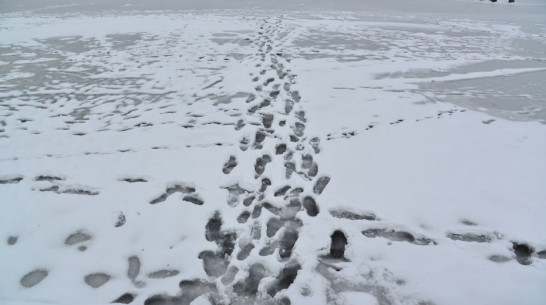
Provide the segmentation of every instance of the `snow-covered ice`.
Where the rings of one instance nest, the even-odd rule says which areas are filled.
[[[49,3],[4,1],[0,6],[0,304],[148,304],[438,304],[544,304],[546,300],[546,53],[546,4],[533,0],[511,3],[467,0],[369,1],[229,1],[216,4],[210,1],[93,1],[84,4],[61,0]]]

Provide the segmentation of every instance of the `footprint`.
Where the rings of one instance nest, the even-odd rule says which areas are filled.
[[[511,260],[511,258],[506,256],[500,255],[492,255],[488,257],[488,259],[494,262],[499,263],[503,263],[507,262]]]
[[[521,243],[513,242],[513,249],[516,256],[516,259],[520,264],[525,265],[529,265],[532,263],[531,258],[531,256],[534,252],[534,248],[524,243]]]
[[[304,111],[297,111],[295,114],[296,118],[301,121],[304,122],[306,122],[305,113]]]
[[[254,94],[249,94],[249,95],[246,100],[246,103],[249,103],[255,100],[256,99],[256,95]]]
[[[174,184],[173,186],[167,187],[165,193],[156,198],[151,201],[150,200],[150,204],[157,204],[157,203],[165,201],[169,196],[175,193],[180,193],[189,194],[195,192],[195,188],[181,184]]]
[[[304,154],[303,156],[302,154],[302,165],[301,165],[303,169],[310,169],[312,167],[313,163],[313,159],[312,155],[308,154]]]
[[[18,240],[18,236],[9,236],[7,239],[7,244],[10,246],[12,246],[16,244]]]
[[[110,275],[108,275],[104,273],[93,273],[95,274],[90,274],[84,277],[84,279],[85,283],[94,288],[98,288],[106,283],[110,280]]]
[[[312,197],[308,196],[303,199],[303,206],[309,216],[313,217],[317,215],[318,215],[319,211],[318,207],[316,204],[316,202]]]
[[[271,238],[272,237],[277,233],[284,224],[284,220],[283,222],[280,218],[273,217],[269,219],[266,225],[266,233],[267,237]]]
[[[247,244],[241,247],[241,249],[237,255],[237,259],[240,260],[244,260],[249,256],[251,251],[255,248],[254,244],[250,243]]]
[[[248,138],[244,137],[243,137],[240,142],[240,146],[239,146],[242,151],[246,151],[248,149],[250,141]]]
[[[142,178],[124,178],[120,180],[126,182],[131,183],[140,183],[149,182],[146,179]]]
[[[456,234],[458,233],[449,233],[448,232],[447,237],[453,240],[468,242],[488,243],[492,240],[491,236],[489,236],[482,234],[480,235],[472,233]]]
[[[293,109],[294,105],[294,101],[290,100],[285,100],[285,103],[284,108],[285,114],[290,114],[290,113]]]
[[[264,87],[267,86],[275,80],[272,76],[271,78],[268,78],[263,84]]]
[[[283,154],[286,150],[287,147],[286,144],[280,143],[282,144],[277,144],[276,147],[276,151],[275,149],[276,155],[278,155]]]
[[[274,90],[270,92],[269,96],[274,99],[276,99],[277,95],[278,96],[280,92],[279,90]]]
[[[241,213],[237,218],[237,222],[240,223],[246,223],[250,216],[250,212],[249,211],[245,211]]]
[[[333,217],[351,220],[364,220],[373,221],[377,220],[377,219],[376,215],[372,213],[360,214],[354,213],[346,210],[340,209],[332,209],[328,211]]]
[[[180,271],[176,270],[160,270],[147,274],[148,278],[157,279],[162,279],[178,275]]]
[[[270,296],[273,297],[280,291],[284,289],[289,288],[296,278],[299,270],[302,268],[298,263],[293,263],[295,264],[290,264],[283,269],[276,278],[267,291]]]
[[[342,231],[338,230],[336,230],[331,236],[331,240],[330,255],[331,257],[336,259],[340,259],[344,258],[344,255],[345,247],[348,243],[347,239],[345,235]]]
[[[20,283],[23,287],[28,288],[30,288],[38,284],[44,279],[48,276],[48,271],[44,269],[37,269],[28,273],[21,278]]]
[[[255,296],[258,292],[258,288],[261,280],[266,276],[266,269],[263,265],[259,263],[254,263],[249,269],[249,274],[247,278],[243,281],[236,283],[233,287],[234,292],[238,295],[247,297],[251,296]]]
[[[238,130],[236,131],[240,130],[246,125],[242,119],[238,120],[238,121],[235,126],[235,130]]]
[[[5,178],[0,178],[0,184],[16,184],[23,180],[24,178],[21,176],[17,176],[13,177]]]
[[[309,140],[309,143],[313,149],[316,154],[320,153],[320,138],[316,137],[314,137]]]
[[[119,227],[123,226],[126,222],[126,218],[123,212],[119,212],[115,220],[114,225],[115,227]]]
[[[74,233],[73,233],[66,238],[64,244],[70,246],[80,243],[90,240],[92,237],[91,235],[81,230]]]
[[[236,266],[230,266],[228,269],[227,273],[222,277],[221,281],[223,285],[228,285],[233,282],[233,281],[239,270]]]
[[[320,195],[323,191],[327,185],[330,181],[330,178],[326,176],[322,176],[324,177],[319,178],[315,184],[315,185],[313,188],[313,192],[318,195]]]
[[[254,167],[255,169],[256,174],[261,175],[265,170],[266,164],[272,161],[271,157],[268,155],[263,155],[262,157],[258,158],[257,159]]]
[[[280,240],[279,245],[279,254],[282,259],[286,259],[291,257],[292,251],[295,244],[299,236],[299,235],[298,231],[294,228],[290,227],[288,227],[284,232]]]
[[[272,114],[262,114],[262,124],[263,124],[265,128],[271,128],[274,117]]]
[[[261,131],[257,131],[255,135],[254,146],[254,148],[259,149],[263,148],[262,147],[261,143],[265,140],[266,135],[267,134]]]
[[[61,181],[65,179],[63,178],[54,176],[44,175],[40,175],[36,177],[35,176],[34,181],[46,181],[50,182],[57,181]]]
[[[266,191],[267,187],[271,185],[272,183],[270,179],[266,178],[262,179],[262,181],[261,186],[259,192],[263,193],[264,192]]]
[[[239,186],[239,184],[234,184],[232,185],[224,188],[228,190],[228,194],[227,203],[231,206],[236,206],[239,202],[239,198],[240,196],[245,194],[246,193],[250,193],[249,191]]]
[[[286,179],[290,179],[290,178],[292,174],[296,169],[296,167],[295,163],[291,162],[285,162],[286,173],[285,175]]]
[[[290,185],[286,185],[278,189],[274,192],[274,196],[276,197],[280,196],[284,196],[289,189],[291,188]]]
[[[186,201],[192,203],[196,205],[203,205],[204,203],[204,201],[196,195],[187,195],[183,197],[183,201]]]
[[[318,164],[315,162],[313,162],[313,163],[309,169],[308,170],[307,175],[310,177],[315,177],[318,173]]]
[[[248,207],[249,206],[250,206],[256,197],[254,196],[250,196],[246,198],[243,201],[243,205]]]
[[[125,293],[112,302],[113,303],[129,304],[133,302],[136,296],[135,294],[127,293]]]
[[[252,213],[252,218],[255,219],[259,217],[261,215],[262,207],[261,205],[256,205],[254,208],[253,212]]]
[[[204,251],[199,254],[198,258],[203,260],[203,266],[205,273],[209,276],[217,278],[225,274],[228,268],[229,264],[229,260],[224,257],[223,255],[215,253],[212,251]]]
[[[235,156],[231,155],[229,158],[229,159],[224,165],[222,170],[224,174],[229,174],[238,164],[237,160]]]
[[[172,297],[165,302],[156,303],[157,305],[161,304],[166,305],[190,304],[201,295],[209,294],[212,297],[218,293],[218,289],[214,283],[208,283],[202,280],[184,280],[179,283],[179,288],[181,289],[181,293],[179,297]],[[212,304],[218,304],[223,303],[218,300],[211,299]]]
[[[426,238],[416,238],[410,233],[404,231],[400,231],[381,229],[369,229],[361,233],[369,238],[382,237],[388,239],[392,241],[403,241],[418,245],[436,245],[436,242],[430,239]]]

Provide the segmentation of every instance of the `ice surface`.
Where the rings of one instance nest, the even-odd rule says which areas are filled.
[[[546,92],[543,85],[546,71],[546,5],[539,0],[503,1],[456,0],[314,1],[171,1],[21,1],[7,0],[0,3],[0,231],[0,304],[340,304],[447,304],[543,304],[546,299],[546,231],[541,230],[546,214]]]

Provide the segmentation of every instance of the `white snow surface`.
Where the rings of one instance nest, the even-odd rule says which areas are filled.
[[[114,302],[136,304],[377,304],[381,305],[544,304],[546,300],[546,30],[546,6],[539,1],[417,1],[410,9],[405,2],[390,0],[382,4],[346,0],[334,8],[327,0],[313,10],[309,1],[277,7],[263,7],[260,1],[246,7],[201,7],[197,10],[124,10],[56,11],[58,7],[79,8],[78,4],[56,2],[45,10],[0,9],[0,304],[108,304]],[[348,242],[341,258],[332,254],[337,230]],[[131,8],[144,2],[114,2]]]

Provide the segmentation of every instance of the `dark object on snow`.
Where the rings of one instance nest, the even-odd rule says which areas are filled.
[[[534,252],[534,248],[526,244],[522,243],[513,242],[513,249],[516,256],[516,259],[520,264],[525,265],[530,265],[532,262],[531,257]]]
[[[338,230],[336,230],[331,236],[331,246],[330,253],[331,257],[335,258],[340,259],[344,257],[345,246],[348,244],[347,239],[344,233]]]

